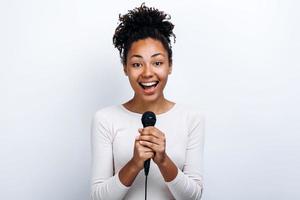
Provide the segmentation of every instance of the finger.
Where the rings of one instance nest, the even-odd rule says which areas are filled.
[[[143,152],[153,152],[153,150],[149,147],[143,145],[138,142],[140,141],[137,141],[136,146],[137,150]]]
[[[152,135],[152,129],[151,131],[150,127],[145,127],[147,128],[140,129],[138,130],[141,136],[142,135]]]
[[[140,135],[152,135],[157,138],[161,138],[164,139],[165,137],[164,133],[160,131],[160,130],[155,127],[151,126],[143,128],[141,131],[138,131],[142,134]]]
[[[164,139],[165,138],[165,134],[157,128],[155,127],[153,127],[151,132],[154,137],[155,135],[155,137]]]
[[[146,141],[154,143],[158,145],[164,144],[164,141],[162,139],[154,137],[151,135],[143,135],[139,137],[139,141]]]
[[[146,159],[153,158],[154,157],[154,153],[152,152],[148,152],[144,154]]]
[[[147,147],[151,149],[156,152],[159,152],[163,150],[161,149],[165,148],[160,145],[157,145],[157,144],[145,141],[139,141],[139,143],[145,147]]]
[[[144,128],[140,128],[139,127],[138,132],[142,133],[143,129]]]
[[[143,135],[147,135],[151,134],[151,127],[150,126],[148,127],[138,129],[140,134]]]

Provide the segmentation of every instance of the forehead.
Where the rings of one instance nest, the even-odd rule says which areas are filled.
[[[128,57],[130,57],[132,55],[140,55],[144,57],[150,57],[154,54],[160,53],[166,55],[167,52],[162,43],[158,40],[157,40],[150,38],[145,38],[147,39],[143,39],[133,42],[130,49],[128,53]]]

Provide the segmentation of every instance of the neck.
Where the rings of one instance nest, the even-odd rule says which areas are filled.
[[[170,109],[173,105],[173,103],[166,99],[165,99],[163,95],[162,96],[162,97],[155,101],[146,102],[140,99],[136,98],[136,96],[134,96],[131,100],[124,104],[125,107],[130,110],[137,113],[143,113],[147,111],[151,111],[155,113],[156,114],[160,114],[165,112]]]

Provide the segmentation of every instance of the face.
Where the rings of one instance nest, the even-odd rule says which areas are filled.
[[[171,74],[172,67],[169,63],[168,55],[166,50],[160,41],[150,38],[139,40],[133,43],[127,55],[127,62],[124,66],[124,73],[128,76],[131,86],[135,93],[135,97],[143,101],[153,101],[158,100],[163,97],[163,91],[168,79],[168,75]]]

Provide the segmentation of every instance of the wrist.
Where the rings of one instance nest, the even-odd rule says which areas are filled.
[[[136,166],[133,161],[134,160],[129,160],[125,166],[120,170],[118,175],[121,183],[126,186],[128,187],[131,186],[139,172],[138,168]]]
[[[166,157],[163,162],[161,162],[158,166],[161,173],[163,177],[166,182],[170,182],[170,181],[174,180],[178,173],[178,169],[174,162],[167,156]]]
[[[159,168],[164,167],[166,167],[167,166],[169,161],[169,156],[168,158],[167,153],[162,160],[160,160],[162,161],[157,164]]]
[[[135,161],[133,158],[129,161],[130,168],[134,171],[140,172],[139,171],[144,167],[142,166],[141,166],[136,162]]]

